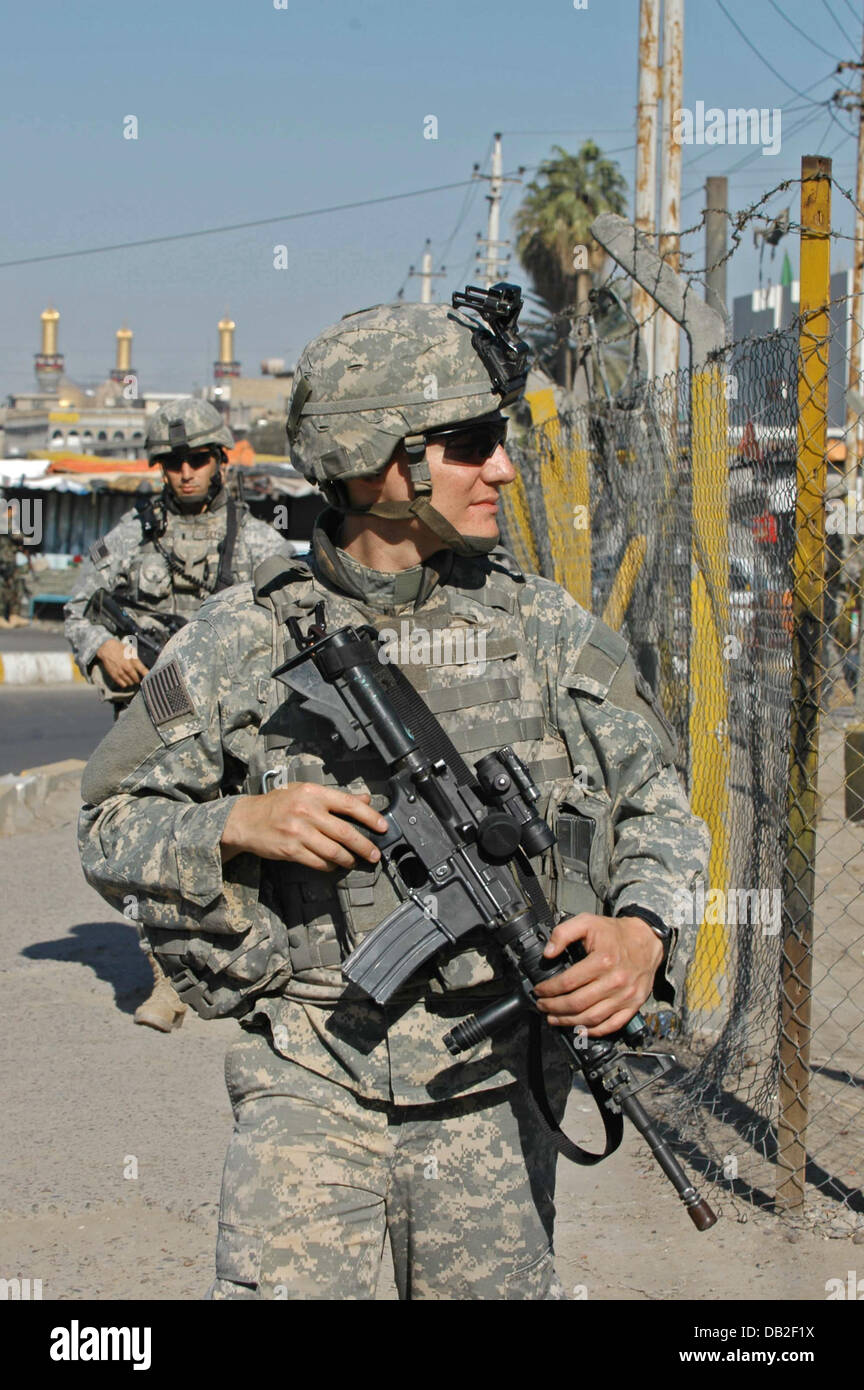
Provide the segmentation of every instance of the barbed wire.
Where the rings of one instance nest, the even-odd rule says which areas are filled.
[[[679,266],[677,273],[687,281],[688,289],[705,288],[705,278],[709,271],[720,269],[730,261],[740,246],[745,233],[757,221],[769,224],[775,220],[766,214],[765,207],[773,198],[803,184],[802,176],[789,176],[768,189],[746,207],[736,211],[720,210],[727,219],[730,229],[730,244],[724,255],[710,265]],[[571,327],[581,317],[577,303],[568,303],[549,316],[536,320],[531,326],[535,332],[559,331],[562,320],[570,319]],[[655,236],[680,238],[695,236],[705,228],[708,212],[705,208],[698,221],[685,228],[658,231]],[[616,263],[609,274],[595,289],[613,289],[619,285],[628,286],[633,278]],[[828,176],[831,184],[855,212],[864,219],[864,215],[851,189],[843,187],[833,175]],[[858,237],[831,227],[826,234],[832,241],[857,243]],[[536,352],[538,359],[549,360],[555,356],[561,341],[560,337],[547,349]],[[811,230],[791,218],[786,227],[786,234]],[[662,310],[656,301],[641,326],[651,323]],[[679,262],[691,259],[697,255],[696,251],[678,250]],[[832,298],[831,304],[840,304],[855,297],[852,293]],[[825,175],[817,172],[813,177],[821,180]]]

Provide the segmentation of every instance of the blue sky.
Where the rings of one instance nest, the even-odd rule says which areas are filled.
[[[593,0],[577,11],[572,1],[456,0],[290,0],[278,11],[271,0],[152,0],[141,3],[20,4],[6,11],[0,69],[4,214],[0,222],[0,262],[271,217],[467,180],[476,161],[487,170],[492,131],[503,131],[505,170],[537,165],[557,142],[572,150],[590,136],[618,159],[629,186],[633,182],[638,0]],[[236,350],[246,373],[254,375],[263,356],[295,357],[307,339],[345,312],[394,297],[429,236],[437,265],[449,240],[446,278],[434,282],[440,298],[472,277],[475,234],[486,226],[485,184],[391,203],[150,247],[0,269],[0,394],[31,389],[40,311],[50,300],[61,312],[60,344],[71,376],[83,381],[103,378],[113,361],[114,331],[125,321],[135,331],[135,363],[143,386],[163,390],[207,384],[217,346],[216,322],[227,308],[237,322]],[[772,158],[750,148],[695,146],[684,150],[683,224],[699,221],[703,179],[748,160],[729,182],[732,208],[745,207],[784,178],[796,177],[803,153],[833,154],[835,178],[846,188],[854,182],[855,152],[851,115],[833,123],[823,103],[840,83],[831,70],[860,47],[861,0],[778,0],[778,7],[809,36],[796,34],[767,0],[722,0],[758,53],[735,31],[716,0],[686,0],[684,105],[779,107],[783,114],[783,150]],[[731,265],[730,296],[756,285],[757,259],[749,230]],[[791,236],[762,271],[778,277],[785,244],[797,272],[797,245]],[[851,233],[852,217],[835,190],[835,227]],[[835,243],[834,269],[849,265],[850,242]],[[273,269],[273,247],[288,247],[288,269]],[[438,119],[438,140],[423,139],[424,116]],[[797,214],[795,189],[768,204],[774,214],[789,201]],[[519,189],[509,184],[503,223],[518,204]],[[138,118],[138,140],[122,138],[127,115]],[[513,258],[510,278],[526,280]],[[419,297],[415,279],[405,295]]]

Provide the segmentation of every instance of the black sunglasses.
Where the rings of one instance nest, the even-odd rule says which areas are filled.
[[[493,420],[452,426],[424,432],[427,442],[440,442],[444,444],[446,456],[459,461],[486,460],[506,441],[508,421],[505,416]]]
[[[159,461],[168,471],[180,471],[184,462],[188,462],[192,468],[196,469],[205,466],[213,460],[214,456],[213,452],[209,450],[204,450],[179,456],[175,454],[164,456]]]

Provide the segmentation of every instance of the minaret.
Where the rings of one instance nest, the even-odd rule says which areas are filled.
[[[47,308],[41,315],[42,346],[40,352],[35,355],[35,375],[40,390],[47,394],[57,394],[59,381],[64,369],[64,357],[57,352],[59,312],[52,308]]]
[[[116,364],[110,373],[110,379],[123,385],[127,377],[135,375],[131,365],[131,359],[133,332],[124,326],[116,332]]]
[[[214,378],[217,382],[227,378],[236,378],[240,376],[240,363],[234,359],[234,350],[233,337],[236,326],[235,322],[226,315],[218,324],[220,344],[219,351],[219,360],[214,363]]]

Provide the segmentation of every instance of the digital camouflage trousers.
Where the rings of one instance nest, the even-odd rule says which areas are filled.
[[[215,1279],[208,1296],[213,1299],[375,1299],[385,1238],[389,1237],[400,1300],[550,1300],[567,1298],[552,1263],[556,1151],[522,1082],[435,1104],[403,1106],[365,1098],[275,1053],[264,1035],[252,1033],[230,1048],[226,1060],[226,1080],[236,1120],[223,1174]],[[547,1084],[555,1115],[563,1114],[570,1080],[563,1068]]]

